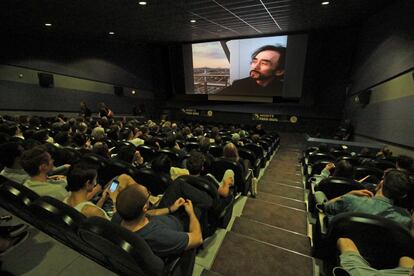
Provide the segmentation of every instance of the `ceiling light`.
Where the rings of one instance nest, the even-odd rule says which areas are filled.
[[[134,94],[137,92],[134,90],[133,89],[131,93]]]
[[[325,1],[320,4],[322,5],[327,5],[331,2],[327,1]]]
[[[140,1],[139,4],[140,5],[144,6],[147,5],[147,2],[143,1]]]
[[[112,30],[111,32],[110,30],[109,35],[114,35],[115,34]]]
[[[193,19],[189,21],[192,23],[196,23],[196,20]]]
[[[52,24],[50,23],[45,23],[44,25],[48,27],[52,26]]]

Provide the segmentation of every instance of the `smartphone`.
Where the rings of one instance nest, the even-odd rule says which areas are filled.
[[[114,181],[110,184],[109,191],[112,193],[116,190],[119,184],[119,182],[115,179],[116,180],[112,180]]]

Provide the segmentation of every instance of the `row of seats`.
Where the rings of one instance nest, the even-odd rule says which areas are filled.
[[[343,151],[339,155],[339,149],[336,155],[318,152],[312,146],[303,152],[302,169],[306,186],[309,190],[308,199],[308,209],[312,224],[313,256],[323,259],[326,266],[330,268],[337,264],[338,252],[336,248],[336,240],[341,237],[352,239],[357,245],[362,256],[376,269],[393,268],[397,266],[399,258],[403,256],[414,256],[414,240],[409,231],[398,224],[383,217],[362,213],[344,213],[337,215],[328,223],[327,218],[323,212],[323,205],[318,205],[318,199],[315,199],[315,192],[320,191],[325,195],[327,200],[343,195],[353,190],[367,189],[367,183],[363,184],[351,179],[340,177],[330,177],[322,179],[316,186],[317,176],[328,163],[342,160],[346,160],[354,165],[354,179],[360,179],[368,175],[373,176],[367,180],[372,182],[374,187],[383,176],[383,169],[395,168],[395,164],[388,160],[375,160],[378,166],[372,167],[362,167],[357,158]]]
[[[164,260],[156,256],[145,241],[133,233],[120,226],[98,217],[87,218],[82,214],[73,208],[54,198],[47,196],[40,196],[22,185],[6,180],[0,184],[0,206],[16,215],[40,230],[69,247],[120,275],[191,275],[195,260],[195,250],[190,250],[179,256],[172,256]]]

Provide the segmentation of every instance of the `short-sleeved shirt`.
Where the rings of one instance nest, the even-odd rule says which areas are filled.
[[[17,183],[22,184],[31,177],[22,169],[14,169],[6,167],[0,172],[0,176],[1,175],[8,179]]]
[[[341,267],[347,271],[351,276],[382,276],[380,275],[386,276],[390,276],[409,275],[411,268],[403,267],[398,267],[391,269],[379,270],[372,268],[366,260],[359,254],[355,252],[349,251],[350,252],[345,252],[340,255],[340,259]]]
[[[375,215],[381,216],[394,221],[400,224],[407,229],[411,229],[411,218],[410,214],[407,210],[393,205],[392,200],[386,197],[380,196],[376,196],[371,198],[367,197],[361,197],[347,194],[341,197],[341,198],[334,202],[329,203],[325,205],[325,212],[328,216],[328,219],[337,214],[345,212],[360,212]]]
[[[69,194],[66,190],[65,188],[66,184],[66,181],[62,180],[46,181],[47,182],[41,181],[34,181],[30,179],[24,183],[24,187],[25,186],[29,188],[41,196],[50,196],[62,201],[67,197],[69,196]]]
[[[153,216],[149,217],[149,223],[137,231],[135,233],[145,240],[156,255],[163,257],[174,254],[179,254],[185,250],[188,244],[189,240],[188,234],[184,231],[184,227],[177,217],[169,215],[160,215],[158,216]],[[121,220],[119,216],[116,213],[111,221],[121,224]]]

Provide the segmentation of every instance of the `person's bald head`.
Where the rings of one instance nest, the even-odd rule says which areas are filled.
[[[124,221],[130,221],[141,218],[146,212],[148,208],[147,204],[150,194],[146,187],[141,185],[131,185],[125,189],[120,192],[117,198],[116,203],[116,208],[118,213]]]

